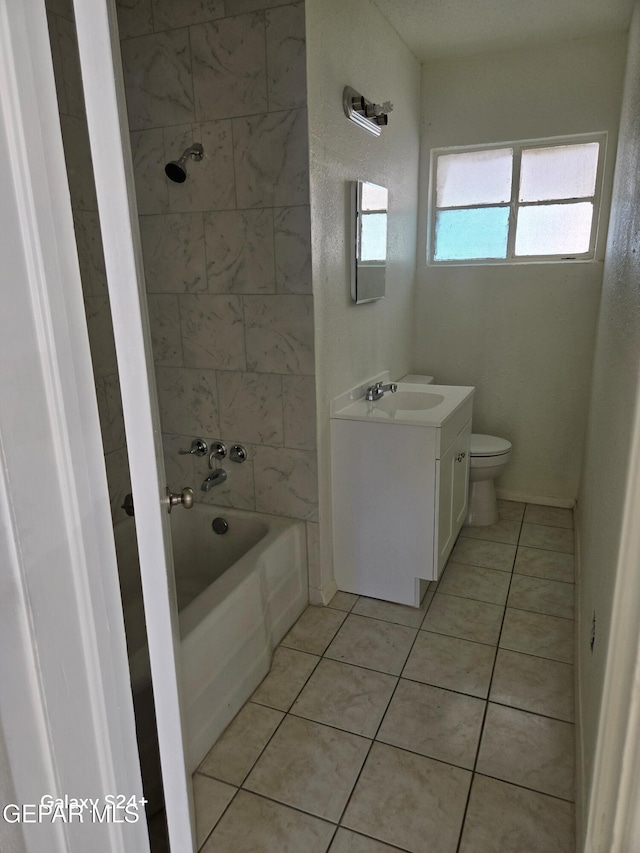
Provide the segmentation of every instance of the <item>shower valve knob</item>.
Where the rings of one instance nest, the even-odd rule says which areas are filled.
[[[231,461],[238,463],[242,463],[247,459],[248,455],[246,448],[240,444],[236,444],[231,447],[229,456]]]
[[[221,441],[214,441],[211,445],[209,456],[209,468],[213,469],[213,464],[214,460],[223,460],[227,455],[227,446]]]
[[[194,455],[200,457],[205,456],[208,451],[208,445],[204,440],[196,438],[192,441],[190,450],[179,450],[178,453],[180,455]]]

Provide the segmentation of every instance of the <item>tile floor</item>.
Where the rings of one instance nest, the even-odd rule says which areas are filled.
[[[574,852],[573,599],[573,518],[570,510],[500,501],[501,521],[489,528],[464,528],[439,583],[431,585],[420,610],[339,592],[327,608],[308,607],[275,652],[272,669],[194,774],[198,845],[202,853],[379,853],[398,850],[413,853],[565,853]]]

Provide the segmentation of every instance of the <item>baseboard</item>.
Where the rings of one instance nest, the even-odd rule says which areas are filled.
[[[508,500],[535,504],[554,507],[569,508],[573,508],[577,502],[573,499],[564,499],[545,496],[537,496],[508,490],[496,489],[496,495],[498,499]]]

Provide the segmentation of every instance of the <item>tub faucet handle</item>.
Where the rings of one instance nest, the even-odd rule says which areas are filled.
[[[193,489],[186,487],[182,489],[180,493],[172,493],[168,486],[166,490],[167,496],[167,510],[170,514],[173,507],[180,504],[186,509],[192,508],[194,501],[194,494]]]
[[[193,455],[201,457],[207,454],[208,450],[208,445],[203,439],[195,438],[192,442],[189,450],[179,450],[178,455]]]
[[[213,464],[214,460],[221,460],[225,458],[227,454],[227,449],[225,444],[221,441],[214,441],[211,446],[211,451],[209,455],[209,468],[213,470],[214,465]]]

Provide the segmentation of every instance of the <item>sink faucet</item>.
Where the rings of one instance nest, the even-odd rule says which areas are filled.
[[[207,492],[212,488],[223,483],[227,478],[227,472],[221,468],[218,468],[211,472],[201,484],[201,491]]]
[[[365,399],[370,402],[378,400],[387,392],[395,393],[397,390],[397,383],[391,383],[384,385],[380,382],[379,382],[374,385],[369,387],[366,392]]]

